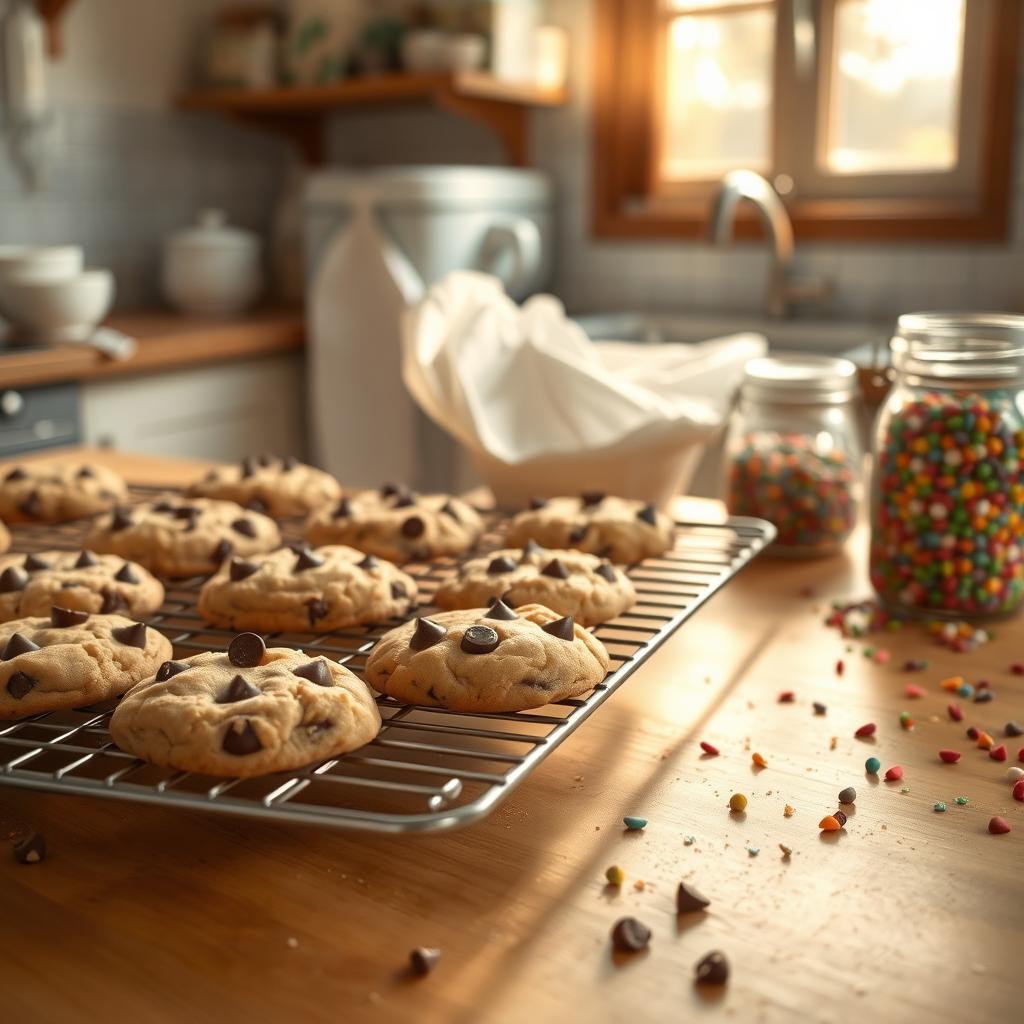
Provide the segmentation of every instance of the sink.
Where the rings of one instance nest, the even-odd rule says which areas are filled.
[[[774,320],[753,315],[704,313],[670,314],[625,312],[578,315],[573,318],[594,341],[622,341],[653,344],[668,342],[692,343],[741,332],[755,332],[766,336],[771,351],[813,352],[823,354],[851,354],[857,362],[867,366],[876,344],[884,348],[892,333],[892,324],[842,321]]]

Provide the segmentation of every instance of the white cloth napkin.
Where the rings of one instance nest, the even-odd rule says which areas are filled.
[[[468,448],[514,466],[541,456],[627,449],[633,443],[640,449],[674,440],[683,445],[708,438],[723,421],[746,360],[764,354],[768,347],[762,335],[746,333],[696,344],[648,345],[591,341],[554,296],[538,295],[519,307],[505,295],[499,279],[479,272],[453,272],[429,289],[424,299],[406,312],[403,325],[403,376],[406,386],[426,413]]]

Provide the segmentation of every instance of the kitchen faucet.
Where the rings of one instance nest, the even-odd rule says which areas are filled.
[[[742,199],[748,200],[756,207],[765,227],[772,255],[766,291],[766,311],[770,317],[781,318],[789,315],[795,302],[822,302],[832,295],[832,282],[818,279],[796,280],[792,278],[794,259],[794,243],[792,226],[788,213],[777,192],[765,178],[753,171],[741,169],[729,172],[724,176],[712,204],[709,220],[709,236],[712,244],[723,245],[731,239],[738,205]]]

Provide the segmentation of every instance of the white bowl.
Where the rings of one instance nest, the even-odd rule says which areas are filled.
[[[68,245],[54,246],[37,246],[3,245],[0,249],[0,314],[8,319],[14,319],[7,308],[3,298],[3,283],[12,278],[42,280],[58,280],[72,277],[82,272],[84,259],[81,247]]]
[[[0,281],[0,303],[13,322],[31,334],[35,340],[46,342],[85,340],[110,309],[114,294],[114,277],[110,270],[102,269],[88,269],[76,275],[56,280],[37,280],[31,274],[11,275]]]

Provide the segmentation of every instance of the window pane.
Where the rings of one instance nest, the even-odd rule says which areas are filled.
[[[672,19],[667,30],[666,91],[662,128],[662,178],[670,180],[707,179],[740,166],[764,170],[770,162],[770,120],[774,41],[774,9],[764,8],[717,14],[683,15]]]
[[[826,163],[832,171],[865,173],[950,170],[957,162],[964,0],[840,0],[836,9]]]

